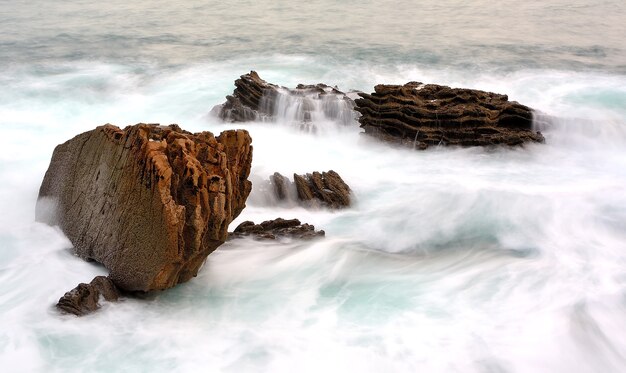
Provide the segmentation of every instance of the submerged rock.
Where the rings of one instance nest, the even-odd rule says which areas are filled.
[[[234,81],[236,88],[232,95],[226,96],[226,103],[217,106],[212,109],[213,113],[223,120],[231,122],[242,122],[260,120],[273,120],[279,118],[300,123],[309,123],[316,119],[323,119],[336,121],[346,124],[350,124],[355,120],[354,101],[348,94],[340,91],[336,88],[324,84],[308,85],[298,85],[294,90],[266,82],[254,70]],[[353,98],[357,97],[353,91]]]
[[[315,231],[315,226],[308,224],[303,224],[297,219],[286,220],[278,217],[277,219],[265,221],[260,224],[256,224],[251,221],[246,221],[237,226],[234,232],[230,233],[230,238],[240,238],[250,236],[256,239],[276,239],[282,237],[287,237],[305,240],[326,236],[324,230]]]
[[[102,263],[110,272],[109,278],[120,288],[127,291],[149,291],[169,288],[194,277],[207,256],[227,239],[227,226],[243,209],[251,188],[248,178],[252,157],[251,139],[246,130],[223,131],[217,138],[210,132],[192,134],[175,125],[165,126],[139,124],[122,130],[112,125],[105,125],[79,135],[56,148],[40,189],[37,207],[37,220],[60,227],[73,244],[77,254],[82,258]]]
[[[120,293],[113,282],[108,277],[102,276],[96,276],[89,284],[81,283],[77,287],[66,293],[59,300],[56,307],[63,312],[73,314],[77,316],[82,316],[95,311],[100,307],[99,301],[101,296],[107,301],[114,302],[118,300]]]
[[[453,88],[432,84],[425,85],[418,82],[411,82],[404,85],[377,85],[373,94],[360,93],[361,98],[355,100],[356,110],[361,113],[359,121],[367,134],[386,140],[398,142],[421,149],[434,145],[445,145],[480,146],[501,144],[510,145],[520,145],[526,142],[543,142],[544,139],[540,132],[533,131],[533,110],[514,101],[508,101],[508,96],[478,90]]]

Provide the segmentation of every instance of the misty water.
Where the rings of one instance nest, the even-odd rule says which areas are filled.
[[[626,4],[622,0],[518,2],[409,1],[207,2],[196,1],[100,2],[89,0],[58,2],[0,0],[0,181],[0,370],[5,371],[109,372],[113,371],[308,372],[626,372],[626,40]],[[40,184],[56,145],[106,122],[124,126],[140,122],[182,125],[185,130],[218,132],[231,128],[246,128],[253,138],[252,192],[245,210],[230,228],[245,220],[297,218],[326,231],[326,239],[307,242],[238,240],[226,243],[210,256],[196,279],[165,292],[105,305],[97,313],[81,318],[59,314],[53,306],[64,292],[107,270],[77,258],[60,230],[34,222],[34,208]],[[394,147],[362,136],[356,120],[318,112],[305,130],[295,122],[293,101],[284,100],[278,120],[234,125],[220,122],[208,112],[233,91],[235,78],[254,69],[267,81],[289,87],[322,82],[343,90],[356,89],[371,92],[375,84],[417,81],[500,92],[551,117],[551,126],[542,129],[547,143],[514,148],[433,148],[423,151]],[[276,171],[286,174],[336,170],[352,188],[355,205],[343,211],[308,210],[291,203],[278,203],[260,187]]]

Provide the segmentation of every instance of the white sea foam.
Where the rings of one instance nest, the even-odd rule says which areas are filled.
[[[272,371],[564,371],[587,372],[624,370],[626,346],[624,312],[626,237],[626,76],[541,70],[476,75],[406,65],[357,66],[325,65],[315,58],[277,56],[260,61],[243,59],[162,70],[152,65],[134,69],[121,65],[93,63],[66,66],[62,72],[20,70],[20,76],[6,80],[0,112],[5,143],[0,149],[0,220],[0,364],[14,371]],[[337,212],[274,204],[255,185],[247,207],[234,225],[244,220],[260,221],[277,217],[298,218],[328,232],[326,239],[307,243],[271,243],[240,240],[225,244],[210,256],[198,277],[167,292],[105,305],[103,311],[80,319],[57,314],[52,305],[66,291],[107,271],[72,256],[69,243],[57,229],[33,223],[35,197],[55,145],[107,121],[122,126],[139,122],[179,123],[184,129],[220,131],[231,127],[205,115],[233,90],[232,82],[255,62],[262,78],[286,86],[321,83],[370,91],[375,83],[399,83],[415,80],[498,91],[557,118],[543,131],[548,143],[513,149],[398,149],[361,136],[357,124],[347,127],[323,121],[324,131],[303,132],[286,117],[274,122],[235,125],[251,131],[254,149],[253,180],[264,180],[277,171],[285,175],[334,169],[354,189],[355,207]]]

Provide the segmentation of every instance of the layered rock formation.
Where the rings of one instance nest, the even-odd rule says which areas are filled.
[[[118,300],[120,294],[114,283],[109,278],[102,276],[97,276],[88,284],[82,283],[70,291],[66,292],[64,296],[60,298],[56,306],[60,310],[65,313],[69,313],[78,316],[82,316],[97,310],[100,306],[99,302],[101,295],[107,301],[114,302]]]
[[[129,291],[147,291],[165,289],[194,277],[207,256],[226,240],[228,224],[242,211],[252,186],[248,179],[252,157],[251,138],[247,132],[240,130],[226,131],[216,137],[210,132],[192,134],[175,125],[165,126],[139,124],[122,129],[111,125],[105,125],[79,135],[56,148],[40,189],[37,207],[37,220],[60,227],[73,244],[78,255],[85,259],[100,262],[110,271],[109,277],[119,288]]]
[[[212,112],[225,121],[234,122],[242,122],[258,120],[272,120],[279,118],[300,123],[309,123],[314,119],[322,119],[338,121],[344,124],[350,124],[355,119],[354,104],[353,99],[347,94],[325,84],[309,85],[299,85],[294,89],[290,89],[266,82],[254,70],[234,81],[236,88],[232,95],[226,96],[226,103],[214,107]],[[356,99],[356,92],[352,95]]]
[[[330,171],[321,173],[317,172],[301,175],[294,174],[294,181],[299,199],[308,203],[315,203],[319,200],[323,206],[336,209],[347,207],[351,205],[350,194],[350,188],[335,171],[331,170]]]
[[[221,119],[232,122],[238,122],[253,121],[264,117],[265,116],[272,116],[271,107],[265,106],[263,100],[265,96],[269,100],[276,97],[280,88],[279,86],[269,83],[259,77],[259,76],[255,71],[243,75],[235,81],[235,89],[232,95],[226,96],[226,103],[215,108],[217,114]]]
[[[351,202],[351,191],[349,187],[335,171],[331,170],[327,172],[316,172],[299,175],[294,173],[294,182],[290,181],[288,178],[277,172],[272,175],[269,180],[270,191],[278,201],[291,200],[295,200],[305,207],[324,207],[332,209],[338,209],[350,206]]]
[[[316,231],[314,226],[309,224],[303,224],[297,219],[286,220],[278,217],[277,219],[265,221],[260,224],[256,224],[250,221],[246,221],[237,226],[234,232],[230,233],[230,238],[239,238],[251,236],[256,239],[276,239],[282,237],[286,237],[305,240],[326,236],[323,230]]]
[[[411,82],[404,85],[377,85],[373,94],[360,93],[361,98],[355,100],[357,110],[361,115],[359,121],[366,134],[422,149],[435,145],[445,145],[480,146],[501,144],[510,145],[520,145],[526,142],[544,142],[543,135],[532,130],[533,114],[531,109],[516,102],[508,101],[508,96],[499,94],[469,89],[458,89],[439,85]]]

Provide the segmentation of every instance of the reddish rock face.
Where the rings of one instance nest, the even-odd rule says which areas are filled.
[[[443,145],[480,146],[501,144],[508,145],[520,145],[526,142],[543,142],[544,138],[540,133],[532,130],[533,113],[530,108],[513,101],[508,101],[508,97],[504,95],[476,90],[453,88],[432,84],[425,85],[417,82],[411,82],[404,85],[377,85],[373,94],[360,93],[361,98],[355,101],[357,111],[361,113],[359,120],[366,133],[382,139],[401,143],[421,149],[434,145]]]
[[[226,240],[228,225],[243,209],[252,185],[248,179],[252,158],[251,138],[245,130],[226,131],[216,138],[210,131],[194,134],[182,130],[176,125],[164,126],[140,124],[122,129],[111,125],[105,125],[79,135],[56,148],[40,189],[37,211],[37,220],[59,226],[71,241],[80,257],[102,263],[110,272],[109,276],[116,286],[127,291],[149,291],[169,288],[194,277],[207,256]]]

